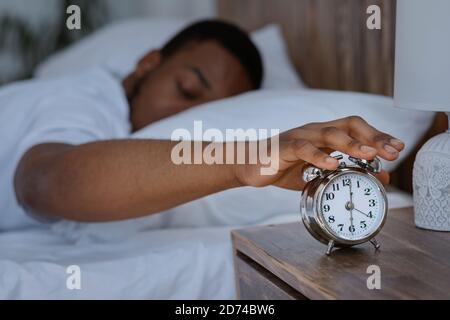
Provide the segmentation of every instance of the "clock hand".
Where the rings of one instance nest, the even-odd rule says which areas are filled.
[[[353,209],[362,214],[369,218],[371,218],[370,215],[367,214],[356,208],[353,208]]]
[[[353,227],[352,229],[351,227],[351,230],[355,229],[354,228],[353,221],[352,209],[351,211],[350,209],[350,226]],[[352,236],[353,235],[353,231],[352,230],[351,232]]]
[[[352,214],[353,209],[352,194],[353,196],[352,189],[352,180],[350,179],[349,187],[350,195],[350,202],[349,206],[350,216],[350,224],[351,230],[355,229],[354,228],[353,221],[353,212]],[[353,231],[352,230],[351,232],[352,236],[353,235]]]
[[[351,206],[353,206],[352,195],[353,197],[352,186],[352,182],[350,178],[349,188],[350,194],[350,202]]]

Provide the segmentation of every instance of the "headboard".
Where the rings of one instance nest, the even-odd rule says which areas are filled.
[[[233,22],[250,31],[272,22],[278,23],[281,27],[289,49],[290,56],[303,81],[311,88],[316,88],[367,92],[392,96],[393,89],[396,0],[222,0],[217,0],[218,16]],[[410,156],[405,160],[391,176],[392,184],[408,192],[412,192],[412,168],[416,152],[425,141],[433,135],[445,131],[447,127],[445,114],[438,114],[432,127],[422,142]],[[381,30],[370,30],[366,27],[367,7],[374,4],[381,8]]]

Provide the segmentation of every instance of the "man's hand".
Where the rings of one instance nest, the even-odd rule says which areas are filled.
[[[385,133],[378,131],[357,115],[333,121],[320,123],[311,123],[283,133],[279,137],[279,169],[276,175],[261,175],[260,170],[263,165],[237,165],[235,170],[237,179],[244,185],[259,187],[274,185],[284,188],[300,190],[305,186],[301,178],[305,163],[309,163],[323,169],[334,170],[339,164],[337,160],[328,154],[334,151],[339,151],[354,157],[370,160],[377,156],[389,160],[395,160],[404,146],[403,142]],[[389,183],[389,176],[387,172],[383,171],[377,176],[383,184]]]

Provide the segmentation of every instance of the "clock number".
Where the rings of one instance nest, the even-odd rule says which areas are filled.
[[[355,228],[354,225],[350,225],[352,226],[349,226],[349,230],[351,233],[355,232]]]
[[[375,200],[374,199],[370,199],[369,202],[369,207],[374,207],[375,205]]]
[[[360,181],[358,179],[357,184],[357,188],[360,188]]]
[[[368,228],[367,227],[366,221],[360,221],[360,227],[366,229],[364,228]]]
[[[331,193],[326,193],[326,200],[333,200],[335,197],[334,193],[330,192]]]
[[[365,195],[370,195],[371,193],[371,189],[369,188],[368,188],[364,189],[365,194],[364,192]]]
[[[342,232],[343,230],[344,224],[338,224],[339,230],[340,231]]]
[[[370,210],[368,214],[369,218],[373,218],[372,210],[371,212]]]
[[[339,184],[337,183],[333,184],[332,187],[333,191],[339,191]]]
[[[335,221],[335,217],[331,215],[331,216],[328,217],[328,222],[330,223],[334,223]]]
[[[346,186],[350,186],[350,180],[351,179],[347,178],[343,180],[343,186],[345,187]]]
[[[325,205],[324,204],[323,209],[325,212],[329,212],[330,210],[330,206],[329,205]]]

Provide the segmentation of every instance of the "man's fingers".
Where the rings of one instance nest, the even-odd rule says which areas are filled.
[[[389,173],[383,170],[380,173],[374,174],[376,178],[380,180],[380,182],[384,185],[388,185],[390,181],[390,177]]]
[[[296,129],[291,130],[285,133],[284,137],[288,139],[304,139],[309,141],[319,148],[330,148],[358,158],[368,159],[372,159],[377,155],[388,160],[393,160],[397,158],[399,154],[398,152],[403,148],[403,143],[375,129],[362,119],[355,116],[323,123],[312,123]],[[392,149],[394,144],[398,149]]]
[[[377,154],[377,149],[369,146],[362,143],[358,140],[351,137],[344,131],[336,127],[332,126],[320,128],[322,143],[326,148],[331,148],[337,151],[339,151],[354,157],[366,159],[373,159]]]
[[[379,156],[387,160],[395,160],[399,156],[399,152],[404,149],[404,143],[401,141],[393,137],[374,128],[370,125],[363,119],[357,116],[353,116],[346,119],[348,123],[349,132],[352,137],[356,137],[362,142],[376,149]]]
[[[316,149],[332,149],[355,157],[369,160],[377,156],[389,160],[394,160],[398,158],[400,152],[404,147],[404,143],[397,139],[372,127],[363,118],[356,116],[353,116],[323,123],[311,123],[287,132],[282,135],[283,140],[287,143],[293,143],[290,147],[297,151],[291,152],[290,156],[294,156],[301,159],[316,165],[321,168],[332,168],[338,165],[331,157],[330,159],[322,152],[320,152]]]
[[[290,162],[295,162],[303,160],[316,166],[323,169],[333,170],[337,168],[338,164],[339,164],[337,160],[313,145],[307,140],[301,139],[292,140],[283,145],[282,144],[281,155],[282,160]]]

